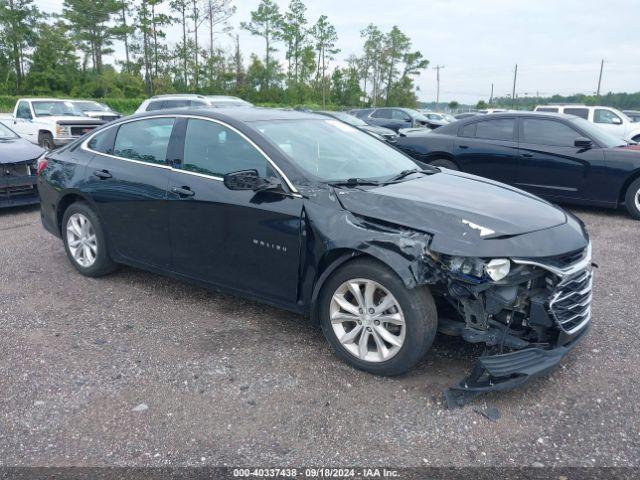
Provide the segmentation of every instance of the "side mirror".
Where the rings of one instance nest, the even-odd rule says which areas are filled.
[[[223,182],[226,187],[231,190],[245,190],[260,191],[281,189],[281,185],[259,176],[257,170],[252,169],[233,172],[224,175]]]
[[[585,149],[589,149],[593,147],[593,141],[585,137],[578,137],[574,142],[574,146],[578,148]]]
[[[616,117],[612,119],[612,123],[616,125],[621,125],[623,123],[621,118]]]

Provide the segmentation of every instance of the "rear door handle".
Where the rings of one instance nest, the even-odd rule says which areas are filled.
[[[190,189],[190,188],[185,186],[181,187],[177,187],[175,186],[171,188],[172,192],[181,196],[182,197],[190,197],[195,195],[195,192]]]
[[[93,175],[103,180],[112,178],[112,174],[107,170],[97,170],[93,172]]]
[[[470,148],[466,145],[459,145],[458,147],[461,149],[467,149]]]
[[[530,153],[524,153],[523,152],[522,157],[527,158],[532,158],[534,155]]]

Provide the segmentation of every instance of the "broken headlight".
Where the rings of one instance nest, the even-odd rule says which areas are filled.
[[[511,263],[509,259],[494,259],[488,260],[470,257],[449,257],[448,262],[445,262],[451,272],[474,278],[479,280],[487,278],[496,281],[500,281],[510,273]]]

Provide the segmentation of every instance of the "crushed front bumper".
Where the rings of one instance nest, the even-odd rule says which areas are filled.
[[[40,201],[37,188],[37,177],[34,175],[5,175],[0,167],[0,208],[38,204]],[[29,168],[25,164],[24,167]]]
[[[528,382],[553,370],[571,350],[575,347],[588,331],[590,325],[586,325],[582,330],[562,345],[548,350],[533,347],[502,354],[482,356],[477,360],[470,375],[464,379],[457,385],[446,390],[444,394],[448,408],[452,409],[464,406],[467,402],[481,394],[491,392],[508,390],[519,387]]]

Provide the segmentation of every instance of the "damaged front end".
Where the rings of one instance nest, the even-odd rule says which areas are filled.
[[[459,257],[430,253],[427,261],[441,273],[440,281],[431,287],[440,300],[439,309],[439,332],[461,337],[467,342],[485,344],[485,350],[475,365],[470,375],[444,393],[450,409],[462,406],[469,400],[482,393],[514,388],[553,369],[574,346],[587,330],[590,319],[592,281],[591,244],[586,248],[563,255],[541,258],[482,259]],[[458,318],[451,321],[447,317]]]

